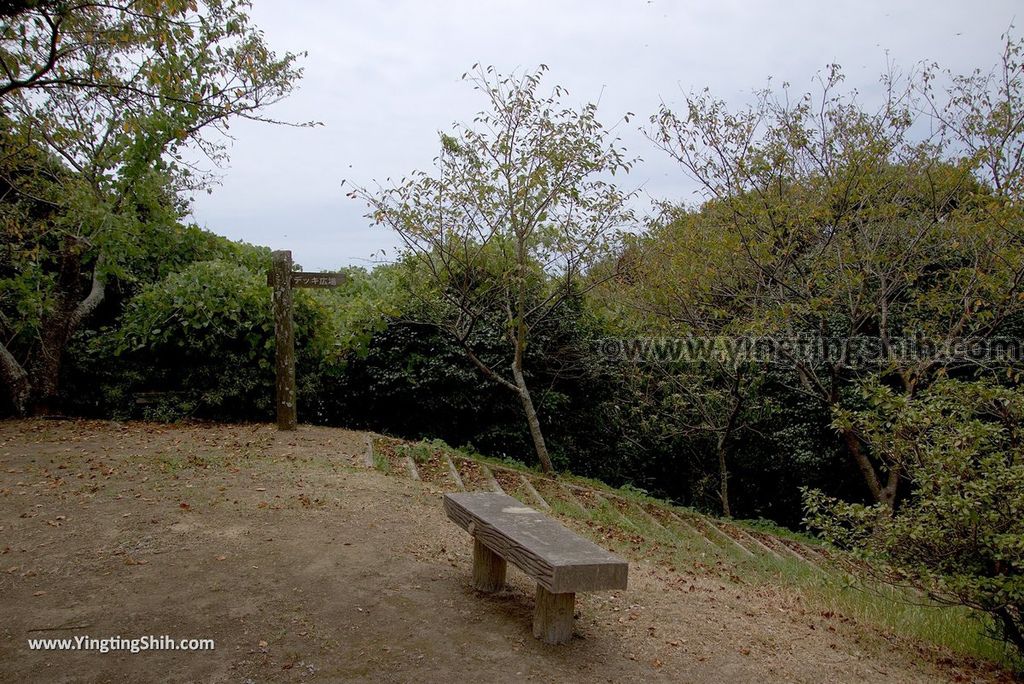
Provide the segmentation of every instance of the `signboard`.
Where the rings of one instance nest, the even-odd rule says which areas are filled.
[[[283,250],[272,252],[272,269],[267,278],[267,284],[273,287],[272,297],[275,327],[275,365],[278,430],[296,430],[297,424],[295,361],[292,288],[337,288],[347,277],[342,273],[292,272],[291,252]]]
[[[344,280],[344,275],[339,273],[322,273],[300,272],[291,272],[291,287],[321,288],[334,288],[339,286]]]
[[[290,272],[290,287],[295,288],[335,288],[344,283],[347,275],[340,273],[294,272]],[[268,274],[267,285],[273,285],[273,274]]]

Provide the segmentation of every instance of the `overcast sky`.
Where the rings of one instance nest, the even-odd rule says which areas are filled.
[[[197,196],[192,217],[199,225],[231,238],[291,251],[305,269],[318,270],[394,259],[396,238],[385,229],[368,225],[365,206],[344,196],[341,180],[363,185],[429,168],[438,148],[437,132],[470,119],[485,103],[460,77],[474,63],[493,65],[503,72],[549,66],[545,84],[566,86],[573,104],[600,100],[600,118],[609,125],[630,110],[638,115],[629,126],[616,129],[631,153],[643,159],[625,183],[649,196],[694,201],[693,188],[677,167],[638,132],[662,101],[678,105],[684,92],[710,87],[713,94],[738,105],[749,99],[753,90],[786,80],[799,92],[812,88],[814,76],[828,63],[842,64],[848,84],[870,99],[889,60],[906,69],[922,61],[936,61],[958,73],[996,64],[1003,34],[1015,19],[1018,3],[1000,0],[856,1],[679,0],[491,1],[315,1],[254,0],[253,18],[275,51],[306,51],[305,76],[296,92],[267,115],[293,121],[320,120],[323,127],[297,129],[244,122],[234,125],[231,158],[212,194]]]

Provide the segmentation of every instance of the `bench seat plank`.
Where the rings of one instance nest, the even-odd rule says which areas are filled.
[[[557,522],[508,495],[492,493],[445,493],[443,504],[448,517],[465,529],[476,539],[533,578],[548,591],[555,594],[614,589],[625,589],[627,585],[628,562],[569,530]]]

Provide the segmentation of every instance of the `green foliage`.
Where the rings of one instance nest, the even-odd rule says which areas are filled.
[[[1007,42],[1001,79],[979,74],[948,79],[950,90],[937,94],[933,69],[914,82],[886,81],[886,106],[868,113],[830,68],[816,96],[764,91],[749,109],[732,112],[706,92],[690,97],[681,113],[664,108],[652,119],[651,137],[705,187],[699,206],[665,206],[643,234],[627,235],[630,196],[609,182],[634,163],[589,105],[574,108],[563,89],[541,90],[546,67],[514,77],[479,68],[466,77],[488,103],[473,123],[441,134],[435,168],[373,193],[357,189],[373,220],[398,231],[409,248],[398,263],[368,271],[349,267],[347,283],[335,290],[296,292],[300,420],[367,428],[423,440],[405,453],[420,462],[444,447],[437,438],[523,465],[542,465],[623,485],[629,497],[660,496],[716,512],[728,497],[735,517],[764,518],[795,527],[804,502],[808,521],[828,538],[856,549],[938,599],[986,611],[1009,639],[1019,642],[1024,509],[1019,436],[1022,394],[981,377],[1019,378],[1019,367],[929,357],[874,360],[780,358],[768,366],[727,358],[637,364],[603,355],[597,341],[608,336],[720,336],[813,334],[837,339],[869,338],[880,346],[915,334],[931,341],[1024,334],[1024,221],[1021,208],[1024,85],[1020,43]],[[275,56],[248,21],[244,2],[31,4],[0,29],[0,58],[10,70],[0,88],[0,191],[0,335],[5,387],[44,377],[69,345],[71,363],[62,372],[64,408],[95,415],[264,420],[273,412],[273,349],[266,249],[233,243],[182,223],[188,192],[204,182],[179,164],[184,145],[197,145],[217,158],[224,151],[205,134],[236,116],[261,119],[261,108],[287,94],[298,75],[294,55]],[[69,47],[49,65],[48,35]],[[925,142],[915,137],[926,117],[937,134]],[[608,507],[603,521],[621,524],[621,513]],[[533,412],[543,440],[522,420]],[[857,504],[872,496],[885,506]]]
[[[1024,104],[1022,44],[1009,39],[995,74],[950,78],[951,88],[937,93],[934,68],[905,80],[883,79],[885,98],[879,110],[867,111],[843,85],[841,69],[832,65],[820,79],[820,92],[796,96],[787,89],[761,91],[753,104],[735,111],[706,91],[690,95],[681,111],[664,106],[652,118],[648,136],[702,186],[705,201],[694,207],[666,206],[648,235],[636,240],[623,255],[633,267],[633,277],[603,296],[603,301],[630,299],[639,312],[630,325],[618,302],[613,305],[617,324],[641,334],[806,337],[833,351],[824,355],[778,352],[768,370],[721,363],[679,368],[650,367],[650,375],[676,381],[682,400],[665,405],[664,427],[727,438],[696,437],[718,451],[723,500],[729,436],[772,408],[753,380],[772,376],[797,395],[817,401],[817,415],[857,409],[862,401],[852,389],[860,381],[880,374],[909,397],[925,389],[945,372],[970,375],[986,365],[936,352],[902,353],[899,341],[920,341],[919,349],[941,350],[965,339],[984,340],[1020,332],[1024,311],[1024,217],[1020,202],[1020,169],[1024,167],[1024,120],[1012,115]],[[899,495],[900,472],[884,450],[873,449],[842,420],[833,421],[845,452],[869,496],[890,506]],[[851,347],[858,342],[881,353],[866,358]],[[984,362],[1014,375],[1005,361],[988,359]],[[926,125],[937,133],[922,141],[919,132]]]
[[[851,424],[873,448],[884,452],[892,466],[901,468],[914,488],[896,510],[840,502],[817,491],[806,492],[808,523],[829,539],[890,565],[897,581],[909,582],[942,601],[965,605],[990,614],[1000,629],[1001,636],[1024,653],[1024,445],[1020,440],[1024,422],[1024,391],[987,382],[942,380],[918,397],[909,398],[877,382],[863,384],[866,409],[838,414],[836,419]]]
[[[0,258],[0,369],[7,401],[16,412],[49,412],[57,396],[65,346],[116,286],[132,287],[136,280],[162,276],[159,258],[178,249],[179,221],[188,208],[185,193],[209,181],[181,161],[185,147],[196,146],[214,160],[224,160],[225,137],[208,135],[213,129],[223,132],[231,118],[265,119],[260,111],[287,95],[300,75],[294,54],[274,55],[246,15],[248,4],[237,0],[209,0],[202,2],[27,3],[5,14],[0,29],[0,135],[5,153],[0,160],[0,230],[9,247]]]
[[[373,458],[373,467],[377,470],[385,474],[389,474],[391,470],[391,466],[389,460],[382,454],[378,453],[374,453]]]
[[[520,398],[539,461],[548,472],[553,470],[523,361],[537,329],[545,320],[563,315],[566,305],[588,288],[585,271],[612,252],[632,214],[626,205],[629,196],[610,183],[606,177],[630,170],[633,162],[597,119],[593,103],[575,109],[563,103],[567,93],[557,85],[548,96],[539,91],[546,66],[541,66],[536,72],[505,76],[492,68],[477,68],[463,76],[485,97],[490,107],[475,117],[473,126],[457,126],[454,134],[442,134],[436,175],[418,172],[396,184],[371,192],[358,187],[350,196],[364,200],[370,208],[368,219],[397,231],[405,246],[411,293],[422,300],[415,312],[454,340],[486,379]],[[482,358],[481,348],[493,349],[488,333],[505,343],[498,361]]]
[[[360,267],[349,267],[341,270],[347,277],[337,289],[312,291],[312,296],[322,304],[331,321],[331,325],[337,332],[337,345],[342,354],[356,358],[365,358],[374,336],[384,331],[390,321],[400,318],[411,305],[402,287],[403,270],[401,265],[382,265],[369,272]]]
[[[144,290],[129,304],[120,333],[123,338],[122,350],[177,346],[194,349],[200,354],[212,352],[219,345],[232,338],[244,340],[254,351],[268,319],[269,306],[264,283],[259,283],[259,275],[244,268],[222,261],[197,262]],[[262,314],[254,318],[253,311]]]
[[[422,324],[417,300],[409,301],[405,289],[414,275],[406,265],[374,270],[372,292],[395,292],[406,301],[373,298],[382,308],[358,301],[361,295],[331,301],[333,305],[366,309],[366,320],[350,320],[340,335],[345,342],[337,348],[338,364],[330,370],[333,389],[317,405],[318,420],[362,426],[411,438],[438,437],[452,444],[471,444],[488,454],[536,464],[517,397],[509,392],[494,392],[493,386],[481,382],[481,376],[456,341],[433,326]],[[562,315],[549,319],[534,329],[532,342],[524,354],[530,377],[544,389],[535,395],[544,428],[557,427],[550,440],[551,457],[561,466],[585,469],[600,468],[615,462],[608,449],[612,438],[601,419],[601,402],[610,400],[611,374],[593,354],[592,339],[597,335],[595,323],[577,300],[566,305]],[[505,352],[504,321],[492,317],[480,320],[474,338],[475,349],[484,363],[500,363]],[[349,331],[374,329],[365,347]]]
[[[222,260],[196,262],[145,288],[129,303],[117,329],[94,339],[88,350],[99,358],[137,370],[107,386],[121,401],[121,410],[132,414],[140,397],[155,396],[153,404],[141,407],[149,417],[167,419],[188,416],[223,419],[268,419],[272,414],[274,341],[269,289],[263,269],[254,271],[240,264]],[[319,362],[333,346],[332,330],[321,305],[303,292],[297,292],[295,314],[300,367],[305,368]]]
[[[400,456],[408,456],[418,464],[428,463],[436,454],[453,453],[458,453],[463,456],[466,455],[460,453],[451,447],[441,439],[433,438],[435,439],[425,439],[415,443],[405,443],[399,444],[396,450]]]

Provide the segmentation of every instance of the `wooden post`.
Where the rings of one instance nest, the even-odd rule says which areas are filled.
[[[567,643],[571,640],[574,622],[575,593],[551,593],[538,583],[536,591],[536,602],[533,620],[533,633],[535,637],[549,644],[562,644]]]
[[[293,288],[335,288],[348,279],[343,273],[292,272],[292,253],[286,250],[272,252],[272,267],[268,275],[268,283],[272,288],[272,293],[275,327],[276,363],[276,397],[278,429],[286,431],[295,430],[297,426],[297,410],[294,327],[293,322]]]
[[[292,261],[291,251],[273,251],[272,278],[276,349],[276,387],[277,419],[278,429],[284,431],[295,430],[297,426],[294,333],[292,310],[292,285],[291,281]]]
[[[484,592],[492,593],[502,589],[505,583],[507,564],[505,560],[477,539],[474,538],[473,584],[475,589]]]

